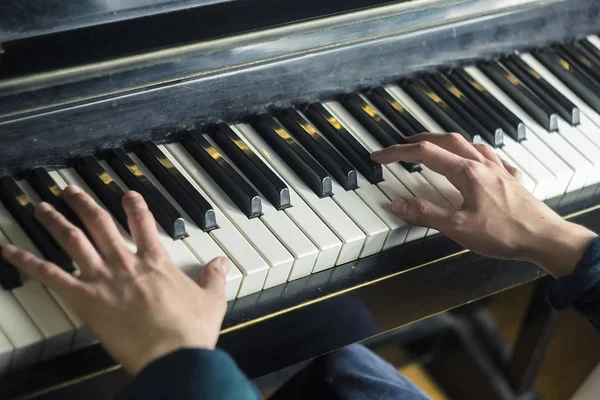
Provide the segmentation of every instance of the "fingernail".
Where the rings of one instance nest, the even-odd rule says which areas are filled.
[[[141,196],[138,192],[134,191],[128,191],[125,195],[124,197],[127,199],[136,199],[140,197]]]
[[[230,261],[227,257],[221,256],[216,261],[217,266],[223,271],[225,275],[227,275],[231,267],[231,265]]]
[[[64,190],[63,192],[70,195],[76,194],[81,192],[81,190],[78,186],[72,185],[68,185]]]
[[[38,212],[43,213],[52,211],[54,209],[51,204],[50,204],[46,202],[42,202],[38,204],[37,208]]]
[[[401,198],[394,198],[392,202],[392,211],[396,214],[402,216],[406,213],[405,212],[408,202],[405,199]]]

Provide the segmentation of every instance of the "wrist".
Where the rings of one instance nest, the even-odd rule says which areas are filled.
[[[577,264],[582,258],[585,251],[593,240],[598,235],[583,226],[571,223],[562,218],[540,227],[541,231],[537,234],[532,236],[532,244],[525,250],[523,259],[535,264],[556,278],[570,274],[574,269]]]

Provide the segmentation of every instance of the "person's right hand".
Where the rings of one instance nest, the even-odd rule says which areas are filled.
[[[400,217],[412,224],[434,228],[465,247],[486,256],[504,259],[515,259],[533,262],[556,277],[562,276],[571,272],[596,234],[583,227],[567,222],[542,202],[533,197],[520,183],[518,171],[502,160],[488,146],[471,144],[458,134],[422,134],[409,139],[411,144],[394,146],[373,154],[372,159],[378,163],[387,164],[400,161],[420,163],[445,176],[462,194],[464,202],[460,209],[442,208],[423,199],[414,198],[394,199],[392,203],[393,211]]]

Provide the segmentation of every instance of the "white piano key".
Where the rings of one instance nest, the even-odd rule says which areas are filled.
[[[292,269],[288,279],[291,280],[310,275],[314,268],[319,254],[319,250],[290,218],[286,212],[279,212],[261,193],[262,203],[262,214],[260,218],[263,222],[287,249],[291,253],[294,258]],[[244,175],[242,171],[225,155],[230,162],[233,168],[241,174]],[[302,201],[296,196],[292,196],[292,202]],[[240,135],[235,126],[231,126],[230,128]],[[257,157],[262,157],[256,151]],[[259,192],[258,188],[254,188]]]
[[[312,271],[314,273],[333,267],[338,260],[342,245],[340,240],[306,203],[301,197],[297,195],[293,188],[287,184],[293,206],[282,210],[290,219],[318,249],[318,256]],[[244,142],[279,178],[283,180],[280,174],[271,166],[266,158],[258,151],[253,146],[248,140],[244,138],[242,132],[234,125],[230,125],[230,128],[235,131]],[[278,211],[275,215],[279,215]]]
[[[592,44],[600,50],[600,37],[597,35],[591,35],[586,38],[592,43]]]
[[[181,144],[166,145],[184,167],[208,195],[214,205],[218,207],[229,219],[238,230],[256,250],[269,265],[269,269],[264,288],[270,288],[286,282],[290,273],[293,262],[293,257],[281,243],[269,230],[259,218],[249,219],[235,204],[212,178],[194,159]]]
[[[584,186],[590,186],[600,182],[600,149],[580,131],[579,127],[573,127],[559,116],[558,120],[559,134],[567,141],[584,157],[592,164],[593,168]]]
[[[9,339],[5,336],[3,332],[0,331],[0,375],[6,372],[9,368],[13,357],[14,349]]]
[[[291,219],[285,212],[278,211],[267,201],[263,199],[263,215],[260,217],[263,222],[288,250],[294,257],[294,262],[288,280],[293,280],[310,275],[314,268],[318,258],[319,252],[317,248]]]
[[[580,109],[581,123],[583,124],[586,119],[592,120],[597,127],[600,127],[600,115],[588,105],[566,85],[549,70],[534,57],[528,53],[524,53],[519,55],[523,61],[529,65],[533,69],[551,85],[559,91],[563,95],[566,97]]]
[[[225,252],[218,246],[210,236],[196,225],[164,187],[137,156],[135,153],[128,153],[132,160],[137,164],[147,177],[165,197],[177,210],[181,215],[185,222],[186,230],[188,236],[182,239],[183,242],[194,255],[202,267],[209,263],[213,259],[220,256],[226,256]],[[226,278],[226,300],[233,300],[237,295],[243,276],[236,265],[232,263],[230,270]],[[187,274],[196,281],[199,281],[201,269],[199,268]],[[166,149],[161,150],[166,153]]]
[[[553,136],[531,118],[508,96],[475,67],[469,67],[465,70],[472,76],[506,107],[525,123],[527,130],[527,140],[520,143],[549,170],[556,176],[556,182],[553,186],[554,191],[550,192],[547,196],[552,197],[583,187],[593,167],[563,139],[558,135]],[[569,176],[568,186],[563,186]],[[567,159],[571,164],[563,160]],[[582,170],[576,170],[579,166]]]
[[[410,173],[397,163],[392,165],[382,166],[384,180],[376,185],[371,185],[359,172],[358,177],[358,188],[355,192],[360,196],[366,198],[372,198],[371,203],[367,202],[390,227],[391,233],[384,247],[386,249],[424,237],[428,232],[427,228],[411,226],[391,212],[391,200],[397,197],[414,197],[413,193],[434,202],[449,207],[449,203],[418,173]],[[373,152],[384,148],[338,103],[328,103],[324,104],[329,110],[364,147]],[[382,191],[387,197],[387,202],[380,197]]]
[[[260,136],[250,125],[244,124],[237,125],[238,131],[246,140],[252,144],[254,150],[260,152],[270,166],[286,181],[287,185],[293,188],[296,194],[302,198],[327,226],[336,234],[343,244],[337,261],[337,265],[343,264],[357,259],[363,247],[366,237],[364,233],[354,223],[339,207],[331,198],[318,198],[314,192],[308,188],[277,154],[264,141]]]
[[[238,297],[242,297],[254,293],[261,291],[265,284],[269,268],[268,264],[265,261],[235,227],[220,209],[213,203],[213,208],[220,228],[210,231],[209,234],[224,251],[234,264],[238,266],[244,276],[239,290]],[[210,198],[198,184],[195,177],[193,168],[188,171],[187,167],[184,163],[180,163],[181,158],[185,158],[187,152],[183,151],[179,146],[171,145],[160,147],[163,152],[182,174],[203,197]]]
[[[272,245],[267,243],[262,247],[274,249],[274,246],[278,246],[281,255],[286,254],[286,264],[290,253],[292,257],[292,264],[286,280],[291,280],[310,275],[315,265],[318,255],[318,250],[294,223],[290,219],[285,212],[279,212],[261,193],[262,206],[262,214],[259,218],[281,244]],[[275,274],[271,272],[267,280],[266,289],[281,283],[278,279],[283,277],[283,271],[278,272],[280,273]],[[221,150],[222,155],[241,176],[245,175],[229,157]],[[209,137],[205,137],[209,142],[219,148]],[[257,194],[261,192],[256,187]],[[235,131],[235,127],[230,128]],[[285,247],[285,253],[282,251]],[[253,186],[251,182],[248,183]]]
[[[512,164],[526,174],[533,186],[530,191],[535,197],[541,200],[545,200],[553,192],[552,188],[555,183],[555,176],[546,168],[521,145],[512,139],[509,135],[504,135],[504,146],[501,150],[505,157],[512,159]],[[524,184],[527,178],[523,176]],[[553,195],[557,195],[555,190]],[[561,190],[566,190],[561,187]]]
[[[88,328],[84,324],[80,317],[75,312],[69,304],[56,293],[50,289],[47,288],[48,291],[62,309],[76,329],[72,350],[84,347],[97,342],[97,340]],[[19,185],[24,192],[31,199],[33,203],[37,205],[41,200],[31,185],[25,181],[17,181]],[[67,186],[65,181],[60,176],[57,172],[53,171],[53,176],[57,178],[55,181],[61,189]]]
[[[40,283],[28,280],[24,278],[24,284],[11,292],[43,335],[45,340],[40,360],[46,360],[59,356],[69,351],[75,335],[75,327],[47,290]],[[0,229],[12,244],[37,256],[42,257],[39,251],[2,203],[0,203]]]
[[[202,266],[198,260],[181,240],[173,240],[158,223],[156,223],[160,242],[170,256],[175,265],[187,274],[191,276],[198,276]],[[114,170],[110,167],[106,161],[102,160],[100,163],[117,184],[125,193],[131,190]]]
[[[369,208],[361,198],[353,191],[347,191],[336,181],[332,179],[333,199],[338,205],[356,224],[366,235],[365,243],[359,257],[366,257],[381,252],[389,232],[389,229],[373,210]]]
[[[39,361],[44,342],[44,337],[23,308],[10,291],[5,290],[0,287],[0,332],[6,336],[14,348],[14,352],[11,363],[11,369],[14,370],[35,364]],[[8,239],[0,230],[0,245],[4,245],[9,243]]]

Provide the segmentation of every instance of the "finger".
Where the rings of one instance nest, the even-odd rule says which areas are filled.
[[[133,254],[128,248],[111,215],[94,201],[92,197],[76,186],[70,185],[63,191],[63,197],[69,206],[73,209],[85,226],[95,242],[104,258],[111,262],[118,262],[124,265],[128,260],[133,259]]]
[[[502,162],[499,156],[489,146],[482,144],[474,144],[473,146],[475,149],[477,151],[484,157],[488,160],[493,162],[499,166],[502,166]]]
[[[503,166],[509,174],[519,180],[519,182],[522,182],[522,177],[520,171],[516,168],[506,161],[502,159],[501,162]]]
[[[454,210],[443,208],[423,199],[415,198],[395,198],[392,202],[392,211],[401,218],[411,224],[418,226],[433,228],[441,231],[451,226],[455,214]]]
[[[461,192],[469,187],[467,180],[465,179],[468,175],[464,173],[469,162],[473,162],[450,152],[428,141],[422,141],[417,143],[404,145],[395,145],[383,150],[373,153],[371,157],[373,161],[382,164],[388,164],[400,161],[423,164],[432,170],[445,176]]]
[[[11,244],[8,244],[2,247],[2,256],[11,263],[32,279],[41,283],[59,294],[68,298],[73,292],[81,287],[82,283],[74,277],[53,263],[43,260],[29,252],[22,250]]]
[[[207,264],[204,268],[199,282],[200,286],[218,297],[224,297],[225,295],[226,277],[229,271],[231,265],[229,260],[225,257],[217,257]]]
[[[156,255],[161,251],[162,247],[159,238],[158,231],[155,219],[149,209],[147,204],[143,198],[139,193],[130,190],[123,198],[123,206],[128,219],[128,223],[133,240],[137,247],[139,255]]]
[[[62,247],[69,256],[78,266],[82,272],[84,277],[92,277],[99,269],[103,268],[103,260],[87,237],[80,229],[71,223],[60,213],[56,209],[46,202],[42,202],[36,207],[35,212],[36,218],[42,225]]]
[[[450,152],[465,158],[477,161],[483,161],[482,155],[475,149],[473,144],[466,140],[461,134],[455,133],[436,134],[428,133],[412,136],[409,141],[412,143],[418,143],[426,141],[434,144]]]

